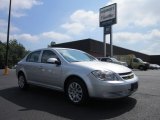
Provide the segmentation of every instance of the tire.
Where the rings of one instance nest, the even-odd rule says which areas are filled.
[[[139,66],[140,71],[141,70],[144,70],[145,69],[144,66]]]
[[[24,75],[25,74],[20,73],[18,77],[18,85],[20,89],[25,90],[28,88],[28,83],[27,85],[26,79]]]
[[[146,67],[143,69],[146,71],[149,69]]]
[[[83,104],[87,102],[88,98],[88,92],[87,88],[85,84],[81,79],[75,77],[68,81],[65,88],[65,93],[68,100],[70,102],[77,105],[79,104]]]

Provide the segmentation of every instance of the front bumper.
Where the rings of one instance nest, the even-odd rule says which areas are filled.
[[[122,81],[104,81],[98,80],[92,75],[90,75],[89,78],[91,82],[90,86],[89,86],[88,90],[90,97],[106,98],[110,99],[121,98],[128,96],[129,96],[135,92],[138,88],[138,78],[134,75],[135,76],[131,79]]]

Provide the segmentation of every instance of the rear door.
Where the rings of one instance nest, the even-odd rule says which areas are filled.
[[[39,69],[40,61],[39,63],[40,59],[41,50],[37,51],[35,51],[29,54],[27,58],[26,57],[26,62],[24,64],[24,68],[26,72],[27,76],[27,80],[29,81],[38,82],[39,78]]]

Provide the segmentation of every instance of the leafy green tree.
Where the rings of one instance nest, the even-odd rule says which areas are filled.
[[[5,48],[5,44],[0,41],[0,68],[1,70],[4,66],[5,62],[5,50],[6,52]]]
[[[16,64],[17,64],[17,62],[21,60],[28,52],[23,45],[17,42],[17,40],[13,39],[15,40],[10,40],[9,44],[9,48],[8,61],[8,67],[10,68]],[[0,67],[1,69],[4,68],[5,63],[6,47],[6,43],[4,43],[0,42]]]

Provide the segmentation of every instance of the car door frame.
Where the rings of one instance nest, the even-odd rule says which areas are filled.
[[[43,63],[42,61],[43,53],[46,51],[50,51],[55,54],[59,61],[61,60],[59,59],[57,54],[52,50],[42,50],[42,53],[40,57],[39,72],[40,73],[39,76],[40,80],[39,78],[40,83],[46,86],[58,89],[61,89],[62,85],[61,79],[62,79],[61,75],[62,73],[62,69],[61,65],[59,65],[51,63]]]

